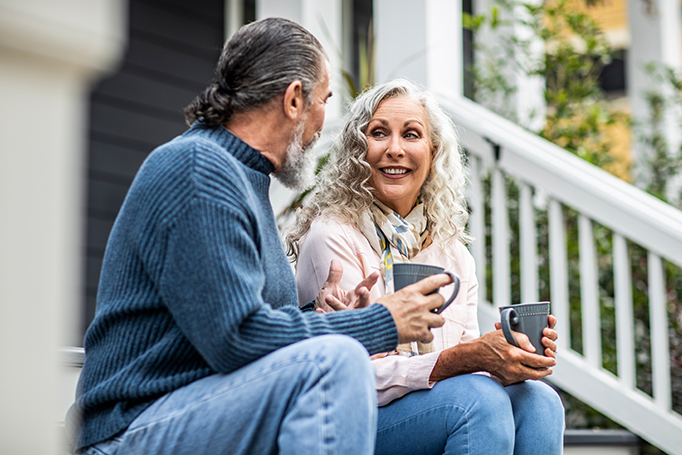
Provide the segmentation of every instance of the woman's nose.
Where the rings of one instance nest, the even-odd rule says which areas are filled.
[[[389,157],[397,158],[403,156],[404,152],[402,148],[399,135],[393,135],[390,140],[386,152]]]

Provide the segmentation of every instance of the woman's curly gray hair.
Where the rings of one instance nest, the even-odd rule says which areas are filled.
[[[467,244],[471,239],[465,231],[468,215],[465,199],[465,187],[467,183],[467,172],[457,138],[454,125],[429,92],[405,79],[398,79],[372,87],[359,96],[349,109],[341,134],[333,142],[328,163],[320,174],[320,180],[307,205],[297,211],[295,224],[286,231],[285,238],[288,256],[294,261],[298,256],[298,242],[308,231],[315,218],[322,216],[358,227],[361,215],[374,203],[373,190],[368,183],[372,173],[370,165],[365,161],[368,148],[366,133],[368,125],[379,106],[386,99],[405,97],[416,101],[422,105],[426,113],[431,142],[434,149],[430,172],[419,194],[419,200],[425,204],[425,212],[432,237],[439,242],[444,250],[455,239]]]

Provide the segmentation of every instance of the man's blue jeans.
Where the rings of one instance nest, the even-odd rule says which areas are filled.
[[[147,455],[294,454],[371,454],[374,450],[377,409],[374,373],[365,348],[353,339],[339,334],[313,338],[278,350],[230,374],[216,374],[194,382],[160,398],[141,414],[121,435],[86,449],[88,455]]]
[[[564,408],[559,397],[553,389],[542,382],[528,381],[505,387],[487,376],[471,374],[455,377],[439,382],[431,389],[413,392],[379,409],[376,454],[381,455],[455,455],[512,455],[553,455],[563,453]]]

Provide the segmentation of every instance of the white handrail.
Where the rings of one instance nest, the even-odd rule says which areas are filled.
[[[490,145],[486,154],[482,152],[480,136],[501,146],[501,154],[496,166],[511,175],[545,191],[552,197],[572,207],[579,207],[583,214],[677,265],[682,267],[682,212],[656,198],[571,154],[550,142],[495,114],[468,99],[439,96],[439,102],[448,111],[456,125],[465,128],[460,133],[460,141],[467,147],[476,144],[470,151],[489,163],[495,160]]]
[[[682,416],[672,410],[669,342],[665,276],[662,258],[682,268],[682,212],[635,187],[611,175],[467,99],[438,97],[460,129],[460,141],[469,153],[472,176],[470,204],[472,209],[471,232],[478,240],[472,246],[481,285],[479,319],[484,331],[499,319],[495,306],[511,303],[510,237],[507,202],[506,179],[511,176],[520,189],[519,210],[519,239],[521,296],[524,300],[537,295],[538,278],[536,248],[538,236],[533,215],[532,193],[547,195],[548,202],[549,260],[550,295],[552,310],[558,321],[560,357],[552,381],[562,388],[671,454],[682,454]],[[636,387],[631,260],[628,255],[628,240],[647,250],[648,290],[650,318],[652,383],[653,398]],[[603,368],[602,346],[611,346],[602,340],[598,262],[593,223],[597,222],[614,232],[612,256],[616,321],[617,376]],[[577,212],[583,356],[571,349],[569,290],[569,270],[564,212],[564,204]],[[491,220],[486,220],[484,187],[481,176],[490,173]],[[487,263],[485,225],[491,224],[492,264]],[[486,270],[492,266],[493,296],[486,295]]]

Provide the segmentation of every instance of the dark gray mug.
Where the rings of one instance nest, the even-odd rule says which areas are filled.
[[[453,279],[454,289],[450,298],[442,305],[438,308],[431,311],[440,315],[454,300],[458,293],[460,285],[460,281],[458,276],[452,272],[446,271],[441,267],[422,264],[408,263],[399,263],[393,265],[393,270],[394,290],[397,291],[404,287],[415,283],[423,279],[436,274],[443,273],[450,275]]]
[[[507,342],[517,347],[520,347],[512,335],[512,331],[520,332],[526,334],[532,344],[535,348],[537,354],[544,355],[545,348],[542,343],[543,331],[544,327],[549,327],[549,320],[550,302],[538,302],[534,303],[517,304],[499,308],[501,316],[501,327]]]

